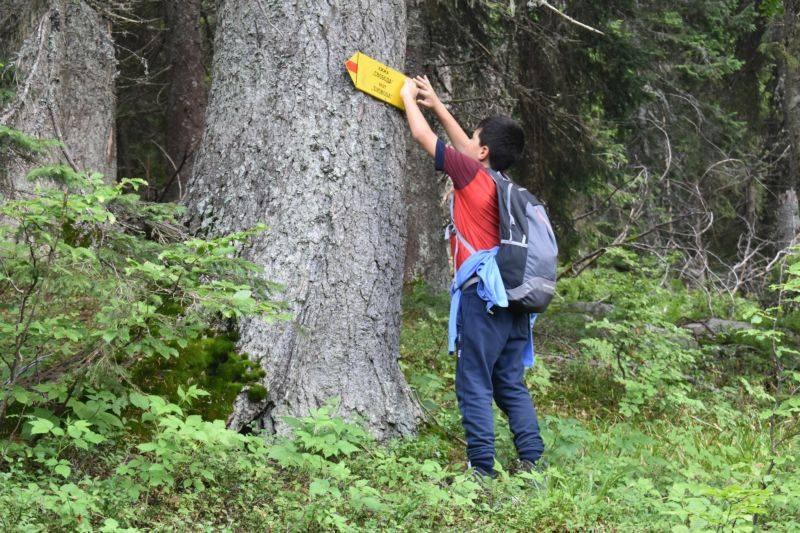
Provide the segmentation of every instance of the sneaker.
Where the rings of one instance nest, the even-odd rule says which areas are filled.
[[[535,463],[531,461],[522,459],[518,463],[517,467],[514,471],[515,474],[528,474],[526,477],[529,483],[529,485],[539,491],[546,491],[548,482],[547,479],[546,471],[549,465],[542,458]]]
[[[515,471],[518,472],[532,472],[543,473],[549,466],[545,460],[541,459],[536,462],[533,462],[525,459],[521,459]]]
[[[476,466],[472,468],[474,475],[478,476],[485,479],[497,479],[497,472],[488,472],[483,469]]]
[[[483,489],[488,489],[493,481],[497,478],[497,473],[495,472],[490,473],[479,467],[469,467],[468,473],[469,471],[473,480]]]

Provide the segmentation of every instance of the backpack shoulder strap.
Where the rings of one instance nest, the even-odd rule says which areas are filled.
[[[476,252],[475,248],[470,244],[458,230],[455,223],[454,212],[454,198],[455,192],[454,190],[450,197],[449,206],[450,210],[451,226],[454,233],[456,237],[456,250],[454,255],[457,257],[458,253],[458,243],[460,242],[464,244],[468,251],[472,254]]]
[[[492,169],[488,169],[490,174],[494,180],[496,184],[502,185],[504,183],[510,184],[515,189],[507,188],[506,190],[509,197],[512,191],[526,192],[531,197],[527,200],[533,205],[545,205],[536,196],[525,188],[520,186],[504,173]]]

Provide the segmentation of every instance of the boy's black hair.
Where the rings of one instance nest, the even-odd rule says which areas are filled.
[[[497,115],[484,118],[478,125],[480,145],[489,147],[489,162],[492,169],[499,171],[503,171],[515,164],[521,157],[524,146],[524,131],[511,117]]]

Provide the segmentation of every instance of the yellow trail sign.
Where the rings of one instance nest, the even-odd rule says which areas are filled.
[[[406,78],[404,74],[393,69],[371,58],[360,52],[356,52],[353,56],[346,61],[345,66],[356,88],[376,98],[401,109],[405,109],[400,95],[400,91]]]

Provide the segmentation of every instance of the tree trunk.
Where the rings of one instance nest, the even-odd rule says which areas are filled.
[[[800,177],[800,66],[798,59],[800,52],[800,0],[787,0],[784,4],[783,24],[779,26],[779,35],[782,52],[778,66],[779,72],[778,94],[781,108],[783,132],[776,137],[779,153],[786,151],[787,156],[785,162],[768,182],[771,195],[766,220],[777,251],[795,243],[798,227],[798,206],[797,193]]]
[[[487,60],[481,23],[487,15],[482,6],[475,8],[457,3],[452,5],[435,0],[407,0],[409,25],[406,64],[406,74],[427,74],[439,96],[466,131],[470,134],[481,119],[494,114],[511,115],[514,103],[505,84],[507,72],[497,70],[508,66]],[[443,239],[443,228],[450,218],[447,203],[442,201],[451,181],[433,169],[433,160],[414,142],[409,148],[407,161],[408,175],[405,192],[408,215],[408,233],[405,274],[405,280],[422,279],[435,288],[445,289],[453,277],[448,257],[447,244]],[[510,34],[501,45],[497,45],[495,56],[505,58],[510,65],[515,52]],[[431,125],[445,143],[450,139],[430,113]]]
[[[15,96],[0,112],[0,122],[34,137],[60,140],[63,146],[52,150],[49,155],[34,161],[13,160],[0,162],[0,168],[4,168],[4,176],[0,176],[0,192],[7,194],[32,188],[24,178],[32,167],[46,163],[61,162],[80,169],[102,172],[109,181],[115,180],[116,162],[114,131],[114,78],[116,74],[115,52],[110,33],[110,24],[85,2],[68,0],[21,2],[17,0],[0,0],[0,7],[6,8],[0,14],[0,57],[13,58],[16,78]]]
[[[201,21],[202,0],[165,1],[168,32],[167,45],[170,63],[170,88],[167,105],[167,125],[166,150],[171,160],[168,173],[171,179],[163,196],[164,200],[178,200],[185,190],[188,177],[191,176],[195,152],[202,137],[207,99],[207,93],[205,81],[205,43]]]
[[[778,249],[784,249],[795,244],[800,226],[799,208],[797,195],[794,189],[787,189],[779,194],[776,204],[776,217],[774,231],[774,237]]]
[[[798,177],[800,173],[800,0],[786,0],[784,4],[783,45],[783,55],[781,63],[784,87],[783,102],[784,119],[790,148],[789,153],[789,173],[787,182],[788,188],[796,189],[798,185]]]
[[[751,6],[757,14],[752,30],[741,33],[738,37],[736,47],[736,56],[742,63],[742,67],[730,76],[730,92],[728,96],[742,119],[746,120],[751,128],[755,131],[762,129],[762,119],[761,92],[759,76],[761,71],[764,67],[765,57],[761,50],[761,47],[769,18],[762,13],[762,0],[740,0],[739,9],[744,10]]]
[[[270,229],[243,253],[265,269],[265,278],[283,284],[282,298],[289,304],[293,319],[271,323],[253,318],[240,322],[240,347],[265,368],[268,399],[255,405],[240,394],[228,425],[239,430],[254,420],[256,427],[284,431],[283,416],[304,414],[333,397],[339,397],[344,413],[360,415],[379,438],[412,432],[421,413],[398,366],[401,291],[405,235],[401,195],[407,134],[401,112],[355,90],[344,68],[345,60],[358,50],[398,68],[403,66],[406,22],[403,1],[359,5],[339,0],[331,4],[307,1],[273,3],[268,7],[260,0],[226,0],[220,4],[206,129],[188,191],[189,222],[195,232],[223,233],[265,222]]]
[[[407,216],[407,236],[404,279],[407,283],[420,278],[435,289],[445,290],[451,277],[446,244],[443,237],[443,229],[450,217],[442,203],[447,183],[440,179],[441,174],[435,170],[433,159],[415,143],[409,143],[408,147],[404,193]],[[434,57],[431,35],[434,30],[432,22],[430,0],[407,0],[408,30],[405,72],[409,75],[428,75],[431,80],[435,80],[434,71],[429,61]]]

